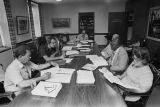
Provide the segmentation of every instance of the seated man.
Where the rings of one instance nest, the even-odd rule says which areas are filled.
[[[63,59],[64,57],[65,56],[61,55],[61,49],[60,44],[56,37],[51,37],[48,42],[45,42],[39,46],[39,50],[40,54],[44,61],[45,62],[59,59]]]
[[[32,78],[32,72],[35,70],[40,70],[48,67],[52,65],[55,66],[58,64],[51,62],[45,64],[37,65],[31,62],[30,60],[31,52],[28,46],[24,45],[20,45],[22,46],[17,47],[15,51],[15,55],[16,59],[7,67],[5,74],[4,87],[6,92],[10,91],[15,93],[17,96],[24,88],[29,87],[33,87],[37,84],[36,83],[42,80],[46,80],[50,78],[51,74],[52,73],[46,73],[40,77]]]
[[[110,69],[113,73],[113,74],[117,75],[121,75],[123,72],[127,67],[129,58],[128,59],[128,55],[126,51],[122,45],[121,44],[120,38],[119,36],[116,40],[112,40],[111,47],[112,51],[113,49],[114,54],[110,57],[109,61]]]
[[[88,40],[88,35],[87,35],[85,30],[82,30],[82,33],[77,36],[76,41],[79,41]]]
[[[106,59],[109,59],[113,54],[113,50],[111,48],[111,41],[114,41],[119,38],[119,35],[118,34],[115,34],[112,36],[112,40],[111,40],[108,38],[107,37],[108,42],[107,47],[102,50],[101,52],[102,56]]]

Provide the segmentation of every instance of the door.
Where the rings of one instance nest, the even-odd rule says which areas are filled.
[[[83,29],[84,29],[88,35],[90,40],[91,38],[93,41],[94,37],[94,12],[86,12],[84,13],[79,13],[79,32],[80,34]]]
[[[126,43],[127,39],[127,22],[126,18],[127,20],[125,12],[110,12],[109,15],[109,22],[108,20],[109,23],[108,28],[108,32],[112,34],[116,34],[115,33],[120,35],[121,39],[121,40],[123,44]]]

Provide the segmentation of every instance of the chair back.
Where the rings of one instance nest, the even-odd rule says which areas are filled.
[[[151,88],[153,88],[158,84],[160,77],[160,72],[153,64],[149,64],[151,70],[153,74],[154,79],[153,77],[153,83]]]
[[[0,82],[4,81],[4,73],[3,66],[4,65],[0,64]]]

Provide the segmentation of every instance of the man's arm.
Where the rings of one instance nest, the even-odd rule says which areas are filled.
[[[119,57],[118,58],[118,64],[116,65],[112,65],[110,68],[111,71],[116,72],[121,72],[125,70],[127,66],[128,62],[128,55],[124,53],[122,55],[121,53]]]
[[[51,74],[51,73],[48,72],[46,73],[40,77],[35,78],[27,80],[23,80],[18,83],[17,82],[17,86],[21,88],[30,87],[34,82],[38,82],[42,80],[46,80],[50,78]]]
[[[63,55],[58,57],[49,57],[46,55],[44,55],[43,58],[44,58],[46,62],[55,60],[62,59],[65,57]]]

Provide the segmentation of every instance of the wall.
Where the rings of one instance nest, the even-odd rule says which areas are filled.
[[[12,14],[14,21],[15,25],[14,23],[15,27],[16,31],[17,31],[16,26],[16,16],[27,16],[29,20],[28,8],[27,5],[26,0],[10,0],[11,10],[12,8]],[[31,35],[31,31],[29,27],[29,33],[25,34],[17,35],[17,32],[16,33],[16,39],[17,43],[22,42],[28,40],[32,38]],[[30,23],[29,24],[30,26]]]
[[[9,31],[7,19],[5,9],[3,0],[0,0],[0,13],[1,17],[0,20],[0,24],[2,32],[1,31],[0,35],[4,35],[2,36],[3,44],[4,46],[8,46],[11,47],[11,43]]]
[[[81,3],[75,3],[57,4],[43,4],[41,9],[42,13],[42,16],[44,20],[45,33],[61,33],[65,32],[70,33],[78,33],[78,13],[81,12],[95,12],[95,33],[107,33],[108,31],[108,12],[123,11],[125,10],[125,3],[121,2],[115,3],[102,3],[96,2],[98,3],[92,2],[93,3],[87,2],[83,2]],[[53,17],[71,18],[71,26],[70,28],[62,29],[53,29],[51,21]]]

